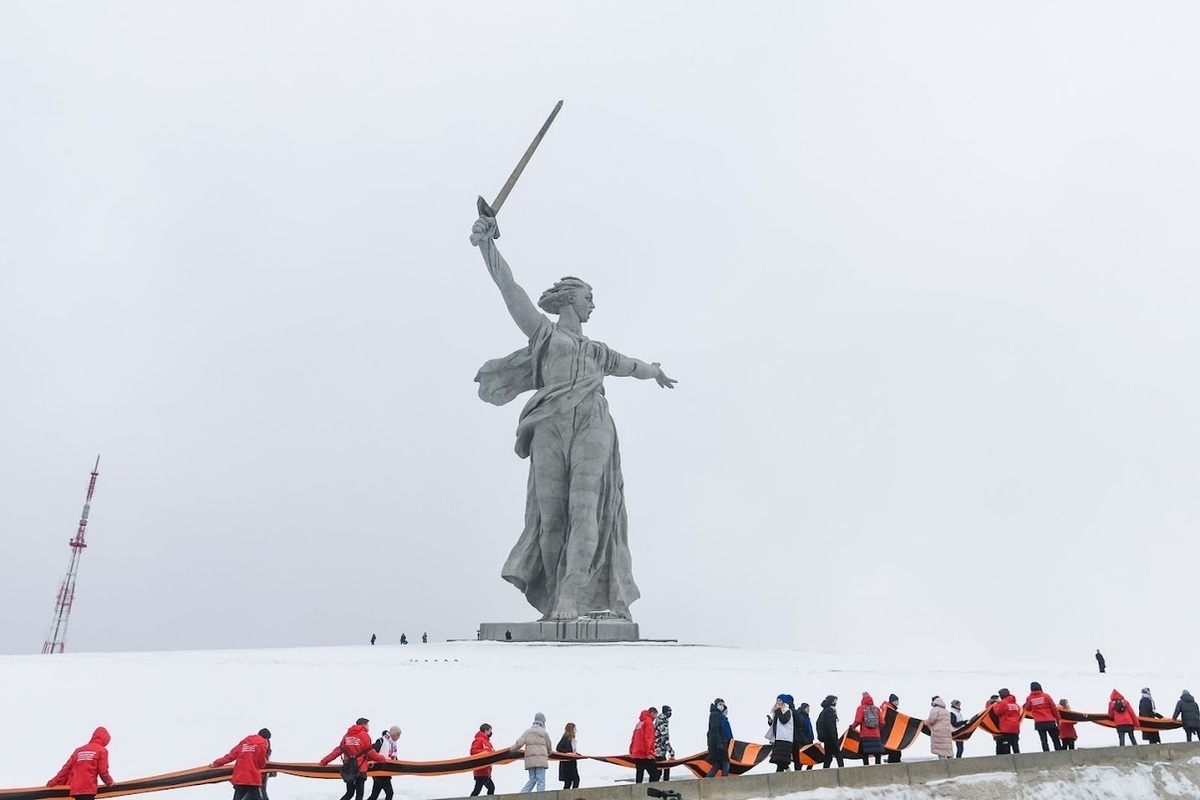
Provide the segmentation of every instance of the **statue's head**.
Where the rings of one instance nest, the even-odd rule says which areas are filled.
[[[594,307],[592,296],[592,287],[581,279],[570,276],[566,276],[541,294],[537,304],[540,308],[549,313],[558,315],[567,307],[572,307],[581,322],[587,322]]]

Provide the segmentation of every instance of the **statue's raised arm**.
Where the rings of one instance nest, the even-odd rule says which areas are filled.
[[[470,239],[472,244],[479,248],[489,272],[499,289],[511,316],[526,337],[531,337],[536,333],[544,318],[523,288],[516,283],[509,266],[496,247],[494,235],[496,224],[495,217],[482,216],[473,224]]]

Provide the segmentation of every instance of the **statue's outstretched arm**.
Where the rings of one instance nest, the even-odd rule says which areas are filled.
[[[616,359],[615,367],[609,374],[619,377],[632,377],[642,380],[654,379],[661,388],[673,388],[677,381],[666,376],[658,362],[647,363],[639,359],[634,358],[612,351],[612,355]]]
[[[472,227],[471,243],[479,248],[491,276],[499,288],[511,316],[523,333],[528,337],[532,337],[545,319],[525,292],[515,281],[509,266],[496,247],[493,233],[497,223],[494,217],[481,216]]]

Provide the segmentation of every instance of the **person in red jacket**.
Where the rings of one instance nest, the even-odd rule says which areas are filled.
[[[235,790],[233,800],[260,800],[263,781],[262,771],[266,766],[268,758],[270,731],[264,727],[256,734],[247,736],[231,749],[229,753],[211,763],[212,768],[235,762],[230,781]]]
[[[491,777],[493,768],[490,764],[476,769],[472,772],[475,784],[470,796],[478,796],[485,787],[489,796],[495,794],[495,785]],[[486,754],[493,752],[494,748],[491,742],[492,728],[490,724],[484,723],[479,728],[470,747],[470,755]]]
[[[1043,752],[1048,752],[1050,748],[1048,738],[1053,741],[1053,748],[1057,751],[1062,749],[1059,733],[1059,725],[1061,717],[1051,697],[1043,691],[1040,683],[1035,681],[1030,684],[1031,691],[1024,704],[1024,711],[1030,715],[1035,723],[1035,729],[1039,736]]]
[[[1064,750],[1074,750],[1077,737],[1075,722],[1069,721],[1062,717],[1061,712],[1070,710],[1069,702],[1065,699],[1060,699],[1058,706],[1060,715],[1059,728],[1059,736]]]
[[[990,707],[996,718],[1000,734],[997,746],[998,754],[1019,753],[1019,735],[1021,722],[1023,718],[1023,709],[1014,696],[1004,687],[998,692],[999,700]]]
[[[322,767],[341,755],[344,765],[349,759],[357,762],[357,778],[353,781],[346,780],[347,790],[340,800],[363,800],[365,782],[370,763],[375,762],[386,762],[386,758],[374,750],[368,728],[369,720],[365,718],[358,718],[355,724],[348,729],[338,746],[320,761]]]
[[[648,773],[650,783],[657,782],[662,774],[655,763],[655,732],[654,721],[658,713],[656,708],[652,707],[640,712],[639,719],[633,731],[629,753],[636,766],[635,783],[642,783],[644,774]]]
[[[1119,739],[1119,745],[1124,747],[1126,734],[1131,745],[1136,745],[1135,732],[1138,726],[1138,721],[1136,713],[1121,693],[1115,689],[1111,692],[1108,713],[1115,724]]]
[[[860,752],[863,757],[864,766],[869,764],[869,756],[874,755],[875,763],[880,765],[884,751],[881,735],[883,720],[883,713],[879,708],[875,707],[872,696],[867,692],[863,692],[860,704],[856,710],[854,720],[851,725],[851,729],[858,729],[860,737]]]
[[[89,742],[75,750],[57,774],[47,783],[47,787],[68,785],[71,797],[77,800],[93,800],[98,790],[98,777],[107,786],[113,786],[113,781],[109,773],[107,745],[111,740],[109,732],[102,726],[96,728]]]

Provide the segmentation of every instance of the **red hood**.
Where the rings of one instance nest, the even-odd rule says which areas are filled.
[[[101,726],[95,729],[90,741],[95,742],[103,746],[107,746],[111,740],[111,736],[105,727]]]
[[[641,711],[640,716],[640,722],[653,725],[653,718],[650,713],[648,709]]]
[[[1120,699],[1125,700],[1122,694],[1118,691],[1114,689],[1110,696],[1110,700],[1113,701]]]
[[[482,731],[477,731],[474,739],[475,743],[481,743],[490,746],[490,738]]]
[[[873,706],[874,702],[872,696],[869,694],[865,694],[862,698],[860,705],[863,706]]]
[[[373,741],[366,726],[357,724],[351,726],[347,731],[346,736],[356,735],[360,740],[369,744]]]

